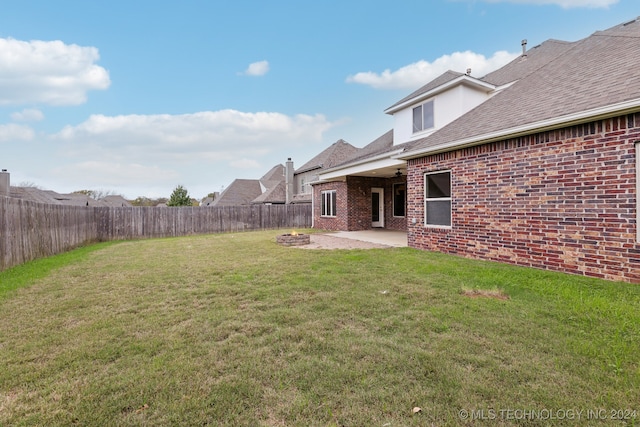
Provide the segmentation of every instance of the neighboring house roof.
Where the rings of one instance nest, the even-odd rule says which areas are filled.
[[[100,201],[106,206],[113,207],[128,207],[132,206],[125,198],[119,195],[111,195],[103,197]]]
[[[303,173],[311,170],[323,168],[330,168],[347,160],[357,153],[360,150],[343,140],[340,139],[307,162],[295,171],[295,174]]]
[[[256,179],[235,179],[220,195],[220,197],[213,202],[210,206],[231,206],[246,205],[250,204],[252,200],[261,195],[262,191],[260,181]]]
[[[40,203],[61,205],[74,206],[114,207],[131,206],[129,202],[121,196],[117,195],[107,196],[100,200],[96,200],[84,194],[80,193],[61,194],[50,190],[42,190],[35,187],[12,187],[10,189],[10,197],[18,198]]]
[[[266,191],[252,201],[253,204],[258,204],[271,203],[282,204],[286,202],[286,195],[285,193],[286,189],[286,185],[284,179],[272,187],[266,189]]]
[[[418,142],[404,158],[414,157],[429,152],[444,151],[455,147],[511,137],[562,127],[572,124],[640,110],[640,74],[637,70],[640,60],[640,22],[634,20],[603,31],[599,31],[586,38],[568,45],[566,50],[504,90],[446,126]]]
[[[278,164],[269,170],[264,176],[260,178],[260,182],[268,189],[276,185],[280,182],[284,180],[284,175],[285,169],[282,164]]]
[[[285,203],[284,172],[284,165],[278,164],[272,168],[264,175],[259,179],[236,179],[208,206],[229,206],[248,205],[254,203]]]
[[[391,129],[370,143],[358,150],[354,155],[343,162],[333,166],[339,166],[342,164],[346,164],[356,162],[361,159],[397,150],[398,146],[394,147],[393,140],[393,129]]]
[[[294,195],[290,203],[311,203],[312,201],[312,193],[304,193],[302,194],[294,194]]]

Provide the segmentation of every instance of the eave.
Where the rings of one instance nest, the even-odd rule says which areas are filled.
[[[444,84],[424,93],[423,93],[400,104],[388,108],[383,112],[391,115],[414,104],[433,97],[443,92],[447,91],[456,86],[463,84],[487,93],[494,91],[496,86],[478,79],[466,75],[462,75]]]
[[[627,114],[640,111],[640,98],[631,100],[566,115],[497,131],[432,146],[409,151],[397,154],[395,158],[407,160],[450,151],[457,149],[489,143],[493,142],[562,128]]]
[[[393,151],[370,157],[329,169],[319,174],[319,181],[326,182],[338,180],[343,180],[348,176],[374,176],[385,177],[397,171],[397,168],[404,169],[406,161],[400,160],[395,156],[402,152],[402,148]]]

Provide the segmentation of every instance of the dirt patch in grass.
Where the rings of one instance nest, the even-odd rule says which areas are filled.
[[[510,300],[509,296],[501,290],[497,289],[463,289],[462,294],[463,295],[470,298],[491,298],[501,300]]]

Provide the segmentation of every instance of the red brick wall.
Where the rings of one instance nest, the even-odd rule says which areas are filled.
[[[343,231],[348,230],[347,222],[348,224],[347,199],[347,186],[346,182],[333,182],[315,185],[313,186],[313,206],[314,228],[326,230]],[[321,217],[321,192],[331,190],[336,190],[336,217]]]
[[[430,250],[608,279],[640,283],[640,244],[636,242],[636,189],[635,142],[640,140],[640,113],[567,128],[416,159],[408,161],[408,241],[410,246]],[[424,226],[424,172],[450,170],[452,182],[452,228],[432,228]]]
[[[392,230],[406,230],[406,217],[393,217],[393,183],[400,183],[405,181],[405,177],[391,179],[359,177],[348,177],[346,182],[327,183],[314,186],[314,228],[330,230],[355,231],[371,229],[371,189],[375,187],[384,189],[384,201],[385,213],[384,228]],[[337,190],[337,218],[320,218],[321,208],[321,191]]]

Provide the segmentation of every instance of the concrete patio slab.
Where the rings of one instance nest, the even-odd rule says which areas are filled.
[[[326,234],[330,236],[350,239],[396,247],[407,247],[407,233],[403,231],[399,231],[382,229],[370,229],[372,230],[354,231],[340,231]]]

